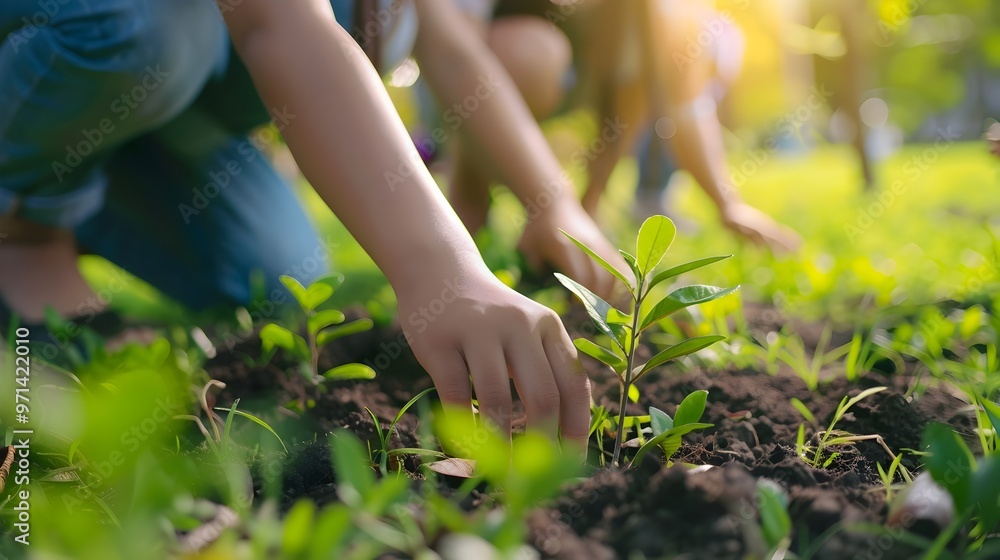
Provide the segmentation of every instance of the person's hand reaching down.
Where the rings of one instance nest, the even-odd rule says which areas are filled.
[[[512,402],[509,380],[513,378],[519,397],[526,407],[528,427],[538,429],[554,437],[558,426],[564,442],[582,452],[586,447],[590,420],[590,383],[578,359],[577,352],[558,316],[551,310],[504,286],[484,266],[471,269],[447,271],[439,283],[416,282],[397,292],[401,322],[415,356],[431,375],[443,403],[469,409],[474,390],[480,412],[498,426],[504,436],[510,438]]]

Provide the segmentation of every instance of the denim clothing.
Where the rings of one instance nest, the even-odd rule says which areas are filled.
[[[234,54],[216,3],[209,0],[2,0],[0,6],[0,211],[48,226],[75,229],[81,245],[132,272],[184,304],[197,309],[220,303],[248,303],[251,277],[258,270],[267,281],[267,294],[278,288],[277,275],[289,273],[306,282],[327,270],[329,248],[321,242],[292,192],[258,148],[271,130],[250,134],[253,127],[273,119],[279,129],[295,116],[285,108],[264,109],[245,69]]]

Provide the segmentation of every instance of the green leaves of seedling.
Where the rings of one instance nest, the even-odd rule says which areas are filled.
[[[792,524],[787,509],[787,498],[784,492],[778,484],[770,480],[762,478],[756,483],[756,491],[759,503],[758,507],[762,534],[769,549],[773,550],[781,546],[786,539],[792,535]]]
[[[660,262],[675,238],[676,228],[671,220],[663,216],[652,216],[643,223],[638,234],[636,246],[636,264],[642,277],[646,277]]]
[[[735,292],[740,287],[725,289],[712,286],[694,285],[677,289],[654,306],[642,319],[639,329],[641,331],[667,316],[679,310],[695,305],[715,300]]]
[[[693,261],[672,267],[656,274],[648,285],[649,289],[667,280],[671,279],[680,275],[726,259],[733,255],[725,255],[706,258]]]
[[[371,329],[374,325],[373,320],[366,318],[362,318],[343,325],[323,330],[316,335],[317,339],[317,346],[321,347],[325,346],[331,342],[342,337],[367,331]]]
[[[313,311],[328,300],[333,294],[336,288],[343,283],[343,276],[338,274],[330,274],[319,279],[306,288],[296,279],[286,275],[279,276],[279,280],[289,290],[300,306],[306,314]]]
[[[340,381],[351,380],[369,380],[375,378],[376,372],[371,368],[365,365],[356,363],[350,363],[332,368],[324,373],[323,377],[329,380],[336,380]]]
[[[556,278],[568,289],[576,295],[584,305],[589,315],[596,326],[605,334],[614,339],[616,339],[615,333],[609,327],[607,319],[609,310],[612,309],[611,305],[582,285],[567,277],[559,273],[555,273]]]
[[[660,352],[643,365],[636,375],[636,379],[640,378],[649,371],[668,361],[694,353],[726,338],[720,335],[705,336],[692,338],[670,347]]]
[[[582,352],[604,363],[612,368],[615,372],[620,373],[626,366],[626,360],[614,352],[584,338],[579,338],[574,340],[574,345]]]
[[[736,290],[700,285],[682,287],[672,292],[642,315],[643,303],[657,285],[685,273],[728,258],[724,256],[709,257],[674,266],[652,276],[676,237],[676,228],[671,220],[663,216],[653,216],[646,220],[639,229],[633,254],[622,250],[618,251],[634,276],[634,282],[603,257],[577,239],[563,232],[572,242],[628,288],[633,302],[630,314],[616,309],[584,286],[561,274],[556,274],[557,279],[581,300],[597,329],[614,343],[611,348],[581,338],[574,342],[578,350],[611,367],[619,376],[622,382],[619,417],[612,463],[618,465],[625,429],[625,409],[628,399],[636,397],[639,392],[633,383],[651,370],[669,361],[698,351],[725,338],[720,336],[706,336],[685,340],[660,352],[645,364],[636,366],[635,351],[639,346],[639,338],[642,332],[663,318],[679,310],[726,296]],[[668,460],[680,444],[682,434],[708,425],[697,424],[697,420],[677,423],[660,411],[653,410],[661,414],[653,419],[655,426],[662,429],[654,435],[655,445],[662,445]],[[634,460],[642,457],[651,448],[648,442],[640,448]],[[699,397],[695,397],[687,406],[695,406]],[[701,399],[701,412],[705,408]]]
[[[355,435],[346,429],[342,428],[335,431],[331,436],[331,452],[336,476],[338,481],[337,488],[339,498],[346,503],[355,507],[359,506],[363,497],[375,484],[375,473],[370,467],[370,461],[366,451]]]
[[[649,409],[651,425],[654,437],[648,440],[640,447],[632,461],[633,465],[641,461],[645,454],[655,447],[659,447],[663,450],[667,463],[680,447],[682,442],[682,436],[693,431],[712,427],[714,424],[699,423],[706,407],[708,391],[700,390],[691,393],[679,404],[673,420],[663,411],[653,407]]]
[[[309,333],[313,335],[317,334],[323,329],[327,327],[343,323],[346,318],[344,314],[337,310],[324,310],[319,311],[308,317],[307,322],[307,328]]]
[[[622,273],[591,249],[568,233],[564,231],[560,230],[562,233],[596,262],[606,270],[626,285],[631,290],[633,290],[632,282]]]
[[[260,335],[263,350],[266,354],[275,348],[281,348],[288,351],[298,358],[303,359],[308,357],[309,351],[307,343],[303,337],[293,333],[287,329],[276,324],[267,324],[261,330]]]
[[[280,282],[287,288],[306,316],[306,337],[302,337],[291,330],[276,324],[267,324],[261,331],[262,349],[266,359],[270,359],[275,348],[285,349],[301,362],[301,372],[316,385],[324,380],[336,380],[373,379],[376,373],[369,367],[359,364],[348,364],[333,368],[320,375],[318,369],[319,353],[324,346],[341,337],[366,331],[373,327],[373,322],[366,318],[343,324],[347,317],[341,311],[333,309],[320,309],[344,282],[343,274],[328,274],[317,279],[307,288],[294,278],[284,275],[279,277]]]

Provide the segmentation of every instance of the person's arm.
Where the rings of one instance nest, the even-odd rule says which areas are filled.
[[[677,129],[670,142],[678,165],[689,172],[718,208],[722,222],[727,228],[756,242],[775,249],[794,249],[800,242],[798,234],[744,202],[731,182],[722,135],[715,104],[706,91],[713,74],[712,65],[705,47],[699,56],[689,56],[685,50],[704,28],[703,10],[679,1],[666,4],[652,3],[647,4],[648,16],[640,19],[645,65],[644,72],[647,77],[653,115],[666,115],[674,121]],[[680,57],[669,57],[670,53],[677,53]]]
[[[560,228],[568,231],[623,271],[628,270],[624,262],[580,204],[572,184],[552,151],[515,84],[502,65],[466,18],[456,9],[451,0],[419,0],[416,4],[421,25],[413,53],[421,68],[422,74],[445,108],[452,108],[449,119],[458,119],[456,126],[467,127],[471,136],[486,153],[507,183],[529,212],[522,248],[540,260],[545,260],[601,295],[608,297],[616,286],[614,278],[580,251],[558,232]]]
[[[265,103],[293,116],[282,133],[307,179],[386,274],[398,297],[401,322],[416,356],[432,376],[442,402],[471,407],[470,374],[482,411],[509,435],[511,419],[510,376],[514,379],[527,410],[529,425],[552,428],[558,418],[564,438],[584,447],[589,427],[589,383],[570,340],[554,312],[506,288],[487,270],[473,242],[421,162],[376,73],[354,40],[337,24],[327,0],[278,3],[268,0],[244,0],[238,8],[219,3],[234,43]]]

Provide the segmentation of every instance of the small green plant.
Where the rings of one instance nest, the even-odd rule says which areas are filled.
[[[318,362],[321,348],[338,338],[370,330],[373,325],[372,319],[364,318],[345,323],[346,317],[341,311],[333,309],[320,309],[331,297],[344,280],[343,274],[329,274],[318,279],[307,288],[294,278],[283,275],[279,279],[292,294],[306,318],[306,337],[301,336],[273,322],[263,327],[260,334],[264,356],[269,360],[278,347],[283,349],[300,361],[300,373],[312,383],[317,385],[326,380],[371,379],[375,378],[375,371],[363,364],[353,363],[337,366],[320,375]]]
[[[676,289],[654,304],[644,306],[655,287],[682,274],[722,260],[729,256],[710,257],[675,266],[653,274],[675,237],[676,229],[672,221],[664,216],[654,216],[643,222],[638,235],[634,255],[624,251],[619,251],[634,275],[633,281],[578,240],[563,232],[576,245],[622,283],[628,290],[632,300],[630,313],[623,313],[580,284],[562,274],[555,274],[559,281],[582,301],[597,329],[610,340],[610,349],[583,337],[573,341],[579,350],[611,367],[618,376],[621,386],[619,418],[612,461],[615,466],[619,466],[624,429],[627,399],[633,384],[655,368],[667,362],[698,351],[726,338],[722,336],[704,336],[687,339],[661,351],[644,364],[636,364],[636,353],[642,333],[668,316],[682,309],[717,299],[734,292],[738,287],[726,289],[712,286],[694,285]]]
[[[832,334],[832,328],[827,326],[822,332],[811,359],[800,336],[780,334],[773,347],[769,347],[769,354],[792,368],[797,375],[802,379],[810,390],[815,390],[819,384],[821,371],[824,367],[834,363],[850,353],[854,346],[854,342],[827,351]]]
[[[368,407],[364,408],[372,418],[378,439],[379,449],[370,450],[371,460],[379,466],[380,472],[384,475],[388,474],[388,460],[391,455],[408,454],[431,455],[441,455],[433,451],[409,448],[389,449],[389,443],[396,426],[405,413],[424,396],[436,389],[429,388],[422,391],[409,400],[400,410],[386,429],[382,429],[381,422],[375,413]]]
[[[699,422],[704,412],[707,401],[708,391],[699,390],[691,393],[679,404],[673,418],[663,411],[654,407],[649,408],[650,423],[653,437],[642,444],[632,459],[631,465],[637,464],[649,451],[658,447],[664,453],[665,461],[669,467],[671,458],[681,446],[683,436],[693,431],[710,428],[714,425]]]
[[[227,412],[226,418],[223,422],[208,404],[208,392],[212,387],[225,388],[225,384],[217,380],[211,380],[202,387],[200,394],[200,404],[209,421],[210,431],[197,415],[179,415],[174,418],[178,419],[189,420],[195,423],[204,437],[209,448],[215,456],[221,462],[231,457],[233,448],[231,434],[234,419],[238,416],[249,420],[261,427],[274,436],[281,445],[286,454],[288,451],[282,439],[270,425],[259,417],[237,409],[240,399],[235,400],[230,408],[214,407],[215,411]]]
[[[787,549],[791,541],[792,523],[787,510],[788,497],[778,484],[768,479],[763,478],[758,480],[756,487],[761,534],[769,551],[765,558],[779,558],[783,556],[779,552]]]
[[[868,388],[852,398],[845,395],[836,409],[827,429],[818,431],[811,438],[816,441],[815,445],[807,443],[805,433],[805,424],[799,425],[796,443],[796,451],[803,460],[815,468],[827,468],[841,455],[837,452],[827,453],[829,447],[835,446],[852,445],[860,441],[876,441],[886,452],[895,464],[897,457],[891,450],[880,435],[855,435],[845,431],[835,429],[836,424],[840,422],[850,409],[859,402],[872,395],[886,390],[887,386]],[[816,418],[798,398],[792,398],[791,403],[806,420],[815,426],[819,425]]]
[[[893,485],[898,472],[906,483],[913,483],[913,477],[907,468],[901,464],[904,454],[902,451],[892,460],[888,469],[883,468],[881,463],[875,463],[881,480],[886,490],[886,500],[891,501],[893,494]]]

